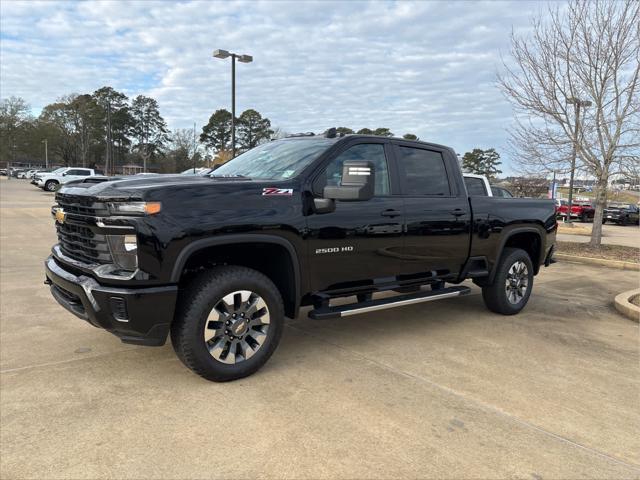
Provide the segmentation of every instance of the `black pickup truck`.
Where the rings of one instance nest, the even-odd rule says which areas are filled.
[[[311,306],[309,318],[322,320],[464,295],[471,289],[460,284],[468,278],[481,287],[484,301],[489,310],[506,315],[517,313],[527,304],[538,268],[551,264],[557,228],[553,201],[468,196],[455,152],[444,146],[415,141],[359,135],[338,136],[332,128],[322,135],[301,135],[265,143],[233,159],[207,177],[166,175],[133,177],[113,181],[69,183],[56,193],[56,204],[52,209],[59,239],[45,263],[46,279],[56,300],[73,314],[120,337],[123,342],[151,346],[163,345],[170,334],[175,351],[184,364],[207,380],[222,381],[244,377],[258,370],[274,352],[283,331],[285,317],[296,318],[301,306]],[[332,299],[350,296],[354,302],[332,306]],[[397,294],[379,296],[378,291]]]

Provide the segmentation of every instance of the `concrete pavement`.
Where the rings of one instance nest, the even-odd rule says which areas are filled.
[[[617,314],[612,305],[614,294],[639,286],[640,273],[557,263],[537,277],[531,302],[522,314],[511,317],[496,316],[485,309],[477,289],[466,297],[324,322],[307,320],[306,311],[288,324],[281,345],[267,365],[254,376],[228,384],[211,384],[190,373],[176,358],[170,346],[151,348],[124,345],[116,338],[73,317],[55,303],[43,282],[42,262],[56,238],[48,210],[54,197],[20,181],[0,181],[0,478],[527,478],[640,478],[640,413],[637,404],[640,382],[638,325]]]

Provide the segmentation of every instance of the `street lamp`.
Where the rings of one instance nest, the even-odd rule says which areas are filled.
[[[575,169],[575,165],[577,153],[578,137],[580,130],[580,109],[592,106],[592,102],[587,100],[582,100],[576,97],[568,97],[566,103],[574,106],[575,115],[574,138],[572,149],[571,164],[569,189],[568,200],[568,206],[567,215],[564,222],[571,224],[571,217],[573,193],[573,188]]]
[[[213,52],[213,57],[221,59],[225,59],[230,56],[232,59],[232,117],[231,121],[232,133],[232,158],[234,158],[236,149],[235,144],[235,65],[236,59],[242,63],[249,63],[253,61],[253,57],[245,54],[240,55],[224,50],[218,49]]]
[[[47,139],[44,139],[40,142],[44,144],[45,148],[45,169],[48,169],[48,143]]]

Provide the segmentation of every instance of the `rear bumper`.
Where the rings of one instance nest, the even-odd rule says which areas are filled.
[[[66,270],[51,256],[45,262],[46,283],[50,285],[52,295],[63,307],[76,316],[99,328],[103,328],[117,336],[125,343],[153,346],[160,346],[165,343],[173,317],[178,290],[178,286],[165,286],[149,288],[115,288],[100,285],[95,279],[83,275],[78,276]]]

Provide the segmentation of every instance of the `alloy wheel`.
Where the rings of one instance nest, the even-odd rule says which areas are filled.
[[[507,300],[514,305],[519,303],[524,297],[527,291],[529,282],[528,273],[528,269],[525,263],[519,260],[514,263],[509,269],[506,278],[505,289]]]
[[[268,306],[262,297],[253,291],[242,290],[230,293],[222,298],[214,307],[209,314],[204,327],[203,338],[210,355],[216,360],[226,364],[236,364],[251,358],[262,346],[267,338],[270,322],[270,316]]]

